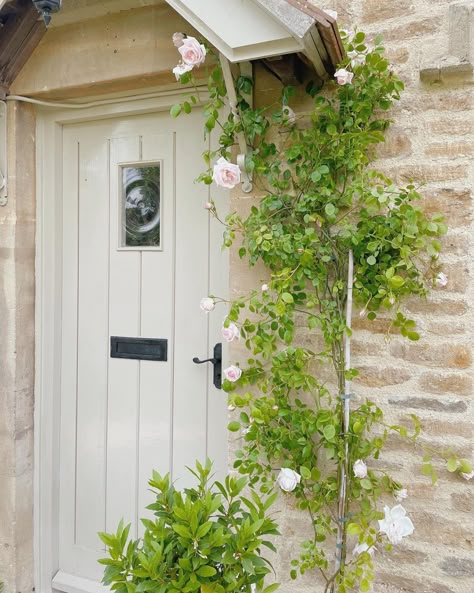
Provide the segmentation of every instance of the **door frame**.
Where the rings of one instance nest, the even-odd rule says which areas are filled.
[[[37,199],[36,224],[35,366],[34,467],[34,580],[37,593],[52,593],[51,582],[59,568],[58,539],[59,493],[60,391],[61,318],[62,218],[61,190],[62,186],[62,125],[168,111],[173,104],[185,98],[183,89],[157,92],[140,97],[111,98],[98,105],[79,109],[41,107],[37,111],[36,148],[37,155],[36,168]],[[84,579],[64,583],[71,593],[77,593]],[[202,88],[199,93],[201,105],[207,98],[207,89]],[[94,587],[90,583],[94,592],[101,593],[105,589]],[[54,173],[46,176],[46,170]]]

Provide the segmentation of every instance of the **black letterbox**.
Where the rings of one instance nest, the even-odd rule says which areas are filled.
[[[149,338],[123,337],[111,336],[111,358],[121,358],[156,361],[167,361],[167,339]]]

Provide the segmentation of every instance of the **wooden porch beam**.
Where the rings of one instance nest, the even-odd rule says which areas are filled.
[[[4,18],[4,23],[0,31],[0,96],[8,93],[8,89],[45,34],[47,29],[31,0],[18,0],[14,3],[9,3],[3,8],[8,11]]]
[[[315,6],[307,0],[286,0],[287,3],[298,9],[305,14],[311,17],[315,20],[317,29],[322,39],[329,57],[332,67],[335,68],[341,62],[345,55],[345,52],[335,19],[322,10]]]

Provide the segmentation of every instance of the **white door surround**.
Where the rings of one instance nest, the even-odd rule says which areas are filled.
[[[75,123],[87,133],[87,126],[103,128],[105,135],[114,122],[119,122],[115,139],[108,141],[111,151],[108,157],[110,166],[139,161],[184,163],[194,176],[199,171],[200,151],[196,145],[203,137],[193,138],[190,123],[185,116],[172,121],[166,113],[177,98],[177,93],[164,94],[157,97],[116,103],[78,110],[43,110],[38,113],[37,144],[38,164],[37,199],[36,332],[35,490],[35,584],[37,593],[50,593],[60,591],[67,593],[97,593],[106,590],[85,575],[61,570],[60,562],[64,544],[59,535],[65,530],[64,521],[64,478],[60,496],[60,467],[66,468],[68,451],[64,428],[61,436],[61,423],[68,414],[60,392],[70,378],[60,364],[71,345],[64,342],[63,314],[68,316],[75,287],[65,299],[63,312],[63,290],[68,291],[68,267],[62,266],[67,257],[62,240],[71,229],[63,229],[64,221],[68,222],[68,208],[63,208],[63,156],[68,140],[64,130],[73,129]],[[220,250],[222,230],[214,221],[207,227],[209,253],[201,271],[205,279],[202,297],[210,292],[225,295],[228,289],[228,270],[227,255]],[[158,118],[166,122],[168,137],[160,135],[164,147],[154,154],[149,139],[140,144],[140,154],[135,154],[125,139],[131,135],[146,134]],[[218,464],[225,463],[226,422],[222,421],[208,430],[214,419],[207,414],[206,454],[215,457],[215,450],[220,450]],[[181,358],[187,362],[190,353],[201,358],[208,357],[214,343],[219,340],[222,315],[208,316],[210,323],[205,343],[187,347]],[[193,201],[194,217],[207,217],[201,205],[209,199],[208,188],[189,185],[191,194],[185,198]],[[156,381],[164,367],[162,362],[146,362],[145,370]],[[163,188],[169,192],[176,185],[165,165]],[[182,277],[175,285],[178,298],[187,290]],[[220,392],[217,405],[223,418],[225,412],[225,395]],[[213,197],[226,202],[228,194],[213,190]],[[118,194],[117,179],[110,173],[110,187]],[[212,373],[202,368],[212,394]],[[180,460],[189,465],[197,455],[194,449],[190,457]],[[202,115],[198,112],[188,117],[200,119],[199,126],[202,131]],[[193,315],[203,316],[196,301]],[[175,139],[180,138],[176,145],[170,138],[170,126]],[[114,143],[124,153],[114,155]],[[167,216],[165,203],[162,219],[165,226]],[[186,404],[177,401],[175,413]],[[68,426],[72,426],[78,419],[70,417]],[[110,253],[119,253],[120,246],[116,245]],[[148,329],[144,329],[144,337],[169,337],[165,336],[147,336]],[[153,253],[144,251],[142,256],[153,257]],[[123,335],[120,330],[116,332],[110,327],[111,334]],[[177,433],[186,432],[186,427],[177,428]],[[117,517],[112,513],[109,528]],[[71,175],[66,166],[65,177]],[[71,354],[68,365],[75,358]],[[108,342],[100,347],[108,348]],[[181,323],[190,323],[188,318]]]

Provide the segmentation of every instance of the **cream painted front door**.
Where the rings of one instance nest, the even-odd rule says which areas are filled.
[[[194,365],[193,357],[208,358],[219,341],[224,311],[206,314],[199,310],[199,300],[210,292],[225,294],[227,287],[226,255],[220,251],[222,232],[217,223],[209,218],[203,205],[209,198],[207,188],[194,182],[202,167],[201,154],[205,147],[200,112],[173,121],[167,112],[65,125],[62,129],[62,205],[63,211],[61,325],[59,515],[58,553],[59,570],[53,579],[53,590],[77,593],[99,591],[102,568],[96,560],[105,554],[96,532],[114,530],[121,519],[132,524],[131,536],[140,536],[140,520],[152,498],[147,485],[152,469],[171,473],[178,486],[187,485],[184,468],[209,456],[222,476],[226,467],[226,395],[214,387],[211,364]],[[136,338],[159,339],[159,343],[136,343]],[[161,360],[140,359],[154,354]],[[218,197],[225,209],[226,194]]]

